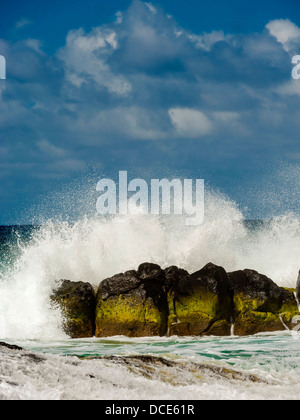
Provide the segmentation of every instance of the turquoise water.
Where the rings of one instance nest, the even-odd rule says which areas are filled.
[[[114,337],[107,339],[96,339],[64,340],[55,342],[29,341],[15,341],[14,343],[33,351],[68,356],[75,355],[81,357],[96,356],[107,356],[118,355],[122,356],[135,355],[150,355],[173,357],[175,356],[208,362],[223,361],[236,368],[256,368],[268,371],[275,369],[289,371],[296,369],[300,376],[300,335],[293,336],[290,332],[280,332],[272,334],[263,334],[246,337],[231,337],[183,338],[176,337],[166,338],[152,338],[130,339],[123,337]]]

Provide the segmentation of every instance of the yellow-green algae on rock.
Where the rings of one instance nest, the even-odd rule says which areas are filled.
[[[61,307],[64,320],[64,330],[73,338],[90,337],[94,335],[101,337],[120,335],[131,337],[162,336],[203,336],[207,335],[222,336],[230,335],[234,328],[234,334],[240,336],[266,332],[280,331],[286,329],[292,330],[295,326],[295,317],[300,317],[294,290],[279,287],[269,278],[253,270],[245,270],[228,273],[221,267],[210,263],[200,270],[190,275],[187,271],[174,266],[164,269],[155,264],[145,263],[135,270],[125,272],[104,280],[100,283],[96,296],[91,285],[87,283],[63,281],[53,295],[53,302]],[[300,279],[297,289],[300,294]]]
[[[98,297],[96,309],[96,337],[105,337],[119,335],[124,335],[130,337],[157,336],[163,335],[165,322],[164,316],[155,305],[151,297],[146,297],[142,298],[132,293],[128,293],[123,295],[109,297],[106,301]]]
[[[124,335],[130,337],[157,336],[162,336],[166,334],[168,313],[163,272],[159,266],[152,264],[145,264],[140,266],[138,272],[131,271],[118,275],[106,280],[100,284],[97,295],[96,316],[96,337],[105,337],[119,335]]]
[[[72,338],[82,338],[93,337],[95,333],[95,315],[96,299],[94,289],[89,283],[77,282],[72,282],[64,279],[60,284],[51,297],[52,303],[53,304],[60,307],[62,313],[63,323],[63,327],[66,333]]]
[[[208,264],[201,270],[190,276],[186,276],[178,282],[177,286],[170,290],[168,298],[170,318],[169,319],[168,334],[171,335],[187,336],[191,335],[196,336],[209,334],[210,336],[214,330],[214,335],[230,335],[230,320],[232,316],[232,300],[227,275],[224,269],[213,264]]]
[[[293,292],[284,288],[277,286],[272,280],[261,274],[253,270],[244,270],[231,273],[229,273],[229,277],[230,285],[233,291],[234,323],[234,330],[235,334],[240,336],[247,335],[252,335],[258,333],[280,331],[293,328],[292,320],[298,313],[298,306]]]

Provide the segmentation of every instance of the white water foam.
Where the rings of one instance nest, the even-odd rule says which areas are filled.
[[[215,339],[211,338],[202,343],[197,341],[185,343],[185,339],[178,339],[181,352],[185,345],[187,357],[171,355],[165,356],[180,363],[177,367],[173,367],[149,365],[149,370],[144,372],[122,364],[103,359],[81,360],[76,357],[54,355],[11,350],[0,346],[0,400],[10,399],[17,400],[86,400],[195,400],[255,400],[280,399],[284,400],[299,399],[300,386],[299,375],[299,345],[294,339],[281,332],[278,337],[265,335],[240,339],[233,338]],[[200,376],[195,369],[188,369],[189,364],[193,362],[232,369],[245,375],[243,380],[236,380],[232,377],[223,378],[212,372],[202,372]],[[234,364],[234,368],[223,360],[214,360],[203,357],[199,358],[194,354],[200,346],[204,353],[219,356],[226,348],[227,362]],[[94,342],[82,343],[79,341],[77,345],[89,351]],[[251,381],[248,375],[253,375],[265,382]],[[140,349],[143,343],[136,339],[136,343]],[[272,355],[272,364],[269,363]],[[128,338],[122,338],[128,342]],[[131,345],[135,344],[133,339]]]

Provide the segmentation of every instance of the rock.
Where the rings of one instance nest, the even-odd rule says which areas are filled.
[[[121,335],[133,337],[173,335],[187,336],[192,335],[198,336],[203,334],[230,335],[230,321],[232,310],[232,302],[228,279],[225,270],[210,263],[197,273],[191,275],[186,271],[173,266],[163,270],[158,265],[146,263],[140,266],[137,271],[126,272],[105,280],[100,284],[97,295],[96,320],[96,337],[103,337]]]
[[[178,285],[171,290],[168,295],[169,311],[169,335],[189,336],[192,335],[196,336],[212,334],[212,331],[224,335],[230,335],[230,319],[232,315],[232,298],[227,274],[223,268],[210,263],[201,270],[191,275],[186,276],[179,280]],[[218,322],[218,328],[213,326]]]
[[[142,280],[138,276],[137,272],[133,271],[128,271],[127,273],[121,274],[116,275],[111,278],[105,280],[101,283],[99,287],[98,292],[103,300],[105,300],[111,296],[121,295],[137,288],[141,284]]]
[[[96,301],[94,289],[89,283],[77,282],[72,282],[64,279],[59,287],[53,294],[51,298],[53,303],[59,306],[63,315],[63,326],[66,333],[72,338],[82,338],[93,337],[95,334],[95,313]]]
[[[262,332],[267,332],[280,331],[286,329],[286,326],[291,326],[292,319],[298,312],[297,304],[293,293],[276,285],[271,279],[253,270],[243,270],[230,273],[228,275],[230,286],[233,292],[234,318],[234,330],[236,335],[250,335]],[[285,325],[283,324],[281,315],[284,315]]]
[[[157,265],[146,263],[139,267],[138,272],[132,271],[104,280],[100,285],[97,293],[96,320],[96,337],[104,337],[122,335],[130,337],[157,336],[162,336],[166,334],[167,328],[168,305],[166,296],[163,270]]]
[[[135,337],[174,335],[183,336],[229,336],[234,322],[234,334],[241,336],[294,328],[295,316],[299,315],[298,307],[293,291],[278,286],[269,278],[253,270],[236,271],[228,274],[224,268],[210,263],[196,273],[190,274],[185,270],[172,266],[163,270],[158,264],[143,263],[138,269],[125,272],[104,280],[100,283],[96,296],[90,284],[63,281],[60,287],[53,295],[53,301],[61,307],[64,318],[64,330],[73,338],[89,337],[93,336],[106,337],[119,335]],[[300,272],[296,291],[300,299]]]
[[[206,335],[222,337],[231,335],[231,324],[229,321],[225,320],[219,320],[221,321],[216,321],[211,327]]]
[[[6,342],[0,342],[0,347],[3,347],[7,349],[12,350],[23,351],[23,348],[19,347],[19,346],[7,344]]]
[[[300,301],[300,270],[299,273],[296,286],[296,295],[299,303]]]
[[[189,273],[185,270],[181,269],[176,266],[171,266],[164,270],[165,278],[165,282],[167,290],[173,289],[174,290],[178,288],[179,281],[188,276],[189,276]]]
[[[140,279],[145,280],[153,281],[164,282],[165,278],[164,273],[160,266],[155,264],[147,263],[143,263],[145,264],[140,265],[137,272]]]
[[[173,360],[162,357],[147,355],[139,355],[137,356],[105,356],[97,357],[89,356],[84,359],[91,360],[103,360],[116,365],[120,365],[137,375],[148,379],[159,380],[172,386],[181,386],[185,387],[187,383],[190,385],[200,383],[213,377],[221,380],[236,381],[244,382],[245,381],[261,384],[275,385],[271,380],[266,380],[258,376],[233,369],[203,363],[203,364],[191,361]]]

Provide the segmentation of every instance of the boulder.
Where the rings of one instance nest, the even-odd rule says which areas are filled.
[[[213,335],[230,335],[230,330],[231,326],[230,322],[232,314],[232,297],[227,274],[223,268],[210,263],[201,270],[191,275],[183,276],[180,280],[176,279],[173,286],[168,293],[169,313],[168,335],[188,336]]]
[[[290,291],[280,287],[267,277],[253,270],[243,270],[230,273],[228,275],[230,286],[233,293],[234,319],[234,328],[235,334],[240,336],[256,334],[262,332],[267,332],[280,331],[292,327],[292,320],[294,316],[298,314],[298,309],[294,294]]]
[[[140,279],[144,281],[149,280],[147,281],[159,282],[161,283],[165,281],[165,277],[164,272],[159,265],[148,263],[144,263],[139,266],[137,273]]]
[[[158,265],[146,263],[139,267],[138,271],[132,271],[121,274],[105,280],[100,284],[97,294],[96,317],[96,337],[104,337],[122,335],[130,337],[157,336],[162,336],[166,334],[167,326],[168,309],[163,270]]]
[[[188,276],[189,276],[189,274],[186,270],[178,268],[177,266],[173,266],[169,267],[164,270],[165,280],[166,287],[168,291],[178,289],[179,281]]]
[[[63,316],[63,327],[66,334],[73,338],[84,338],[93,337],[95,334],[95,316],[96,298],[94,289],[89,283],[77,282],[72,282],[68,280],[62,280],[58,289],[53,292],[52,298],[52,303],[61,309]]]
[[[100,293],[102,299],[105,300],[112,296],[116,296],[125,294],[139,287],[142,281],[138,276],[138,273],[135,271],[129,271],[125,273],[118,274],[110,278],[103,280],[100,285],[98,290],[97,297]]]
[[[296,296],[298,300],[299,303],[300,301],[300,270],[299,273],[296,285]]]

